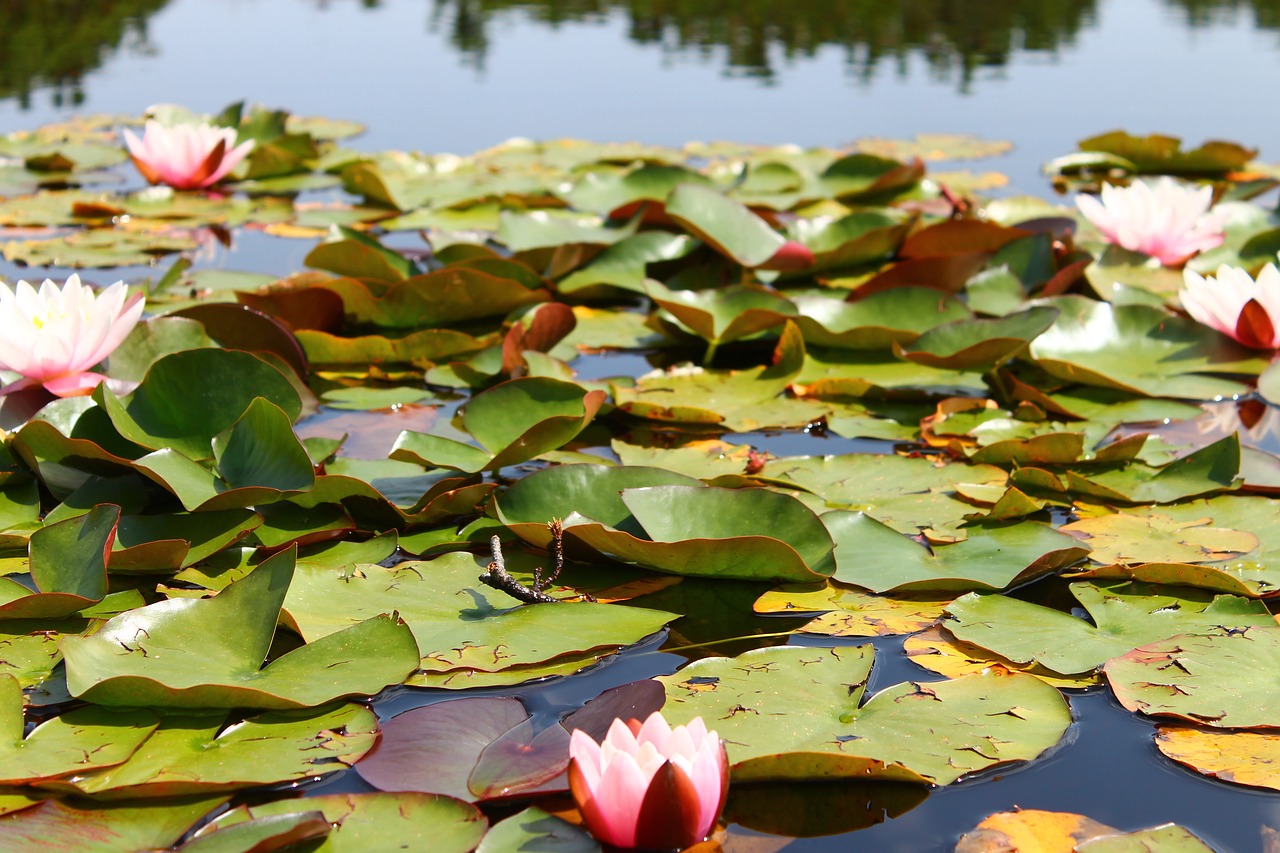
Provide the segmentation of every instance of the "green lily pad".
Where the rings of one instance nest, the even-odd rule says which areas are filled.
[[[825,650],[795,647],[757,649],[734,658],[707,658],[660,679],[668,693],[663,715],[672,723],[687,722],[697,715],[712,721],[727,745],[733,781],[847,779],[852,778],[950,784],[966,774],[1013,762],[1031,760],[1056,743],[1070,724],[1070,711],[1058,691],[1033,677],[999,670],[952,681],[896,684],[861,704],[873,657],[871,646]]]
[[[782,295],[759,286],[741,285],[702,291],[672,290],[655,281],[647,281],[644,286],[645,293],[658,305],[680,321],[686,327],[707,341],[713,347],[748,336],[783,323],[786,317],[795,313],[795,307]]]
[[[1280,648],[1280,628],[1272,626],[1237,630],[1213,627],[1150,643],[1109,661],[1103,668],[1114,695],[1126,709],[1151,716],[1172,717],[1215,728],[1276,728],[1280,723],[1276,711],[1279,691],[1271,674]]]
[[[104,705],[185,708],[241,707],[279,709],[317,706],[345,696],[374,694],[387,685],[400,683],[418,664],[419,655],[409,628],[391,616],[374,617],[331,636],[300,647],[263,666],[294,568],[294,552],[288,549],[270,558],[212,599],[171,599],[113,617],[94,635],[63,639],[69,689],[73,695]]]
[[[1062,311],[1053,325],[1030,344],[1030,355],[1045,371],[1064,380],[1152,396],[1167,396],[1200,400],[1228,397],[1246,392],[1244,384],[1215,374],[1258,374],[1266,365],[1256,355],[1211,329],[1152,307],[1141,305],[1114,306],[1077,296],[1057,298],[1050,303]]]
[[[825,296],[798,297],[792,301],[799,313],[795,320],[807,344],[862,350],[887,350],[895,343],[909,343],[928,330],[945,323],[971,318],[972,314],[958,298],[932,289],[917,287],[903,287],[872,294],[861,300],[850,302]]]
[[[550,450],[557,449],[578,435],[594,417],[605,400],[604,391],[589,391],[573,383],[538,376],[507,381],[473,397],[464,410],[461,424],[482,446],[477,447],[441,436],[405,431],[397,439],[390,456],[394,460],[413,462],[430,467],[443,467],[469,472],[498,469],[523,462]]]
[[[989,371],[1016,355],[1053,324],[1058,315],[1056,307],[1040,306],[1025,311],[993,319],[962,320],[937,326],[921,335],[908,345],[895,345],[895,353],[914,363],[944,369]]]
[[[124,762],[45,785],[104,799],[193,795],[316,778],[346,769],[373,747],[378,735],[377,717],[369,709],[355,704],[314,711],[270,712],[228,725],[225,714],[195,716],[167,715],[149,739]]]
[[[247,352],[215,349],[197,349],[165,355],[151,366],[141,384],[124,402],[103,385],[99,385],[94,397],[123,437],[150,449],[173,449],[197,461],[214,457],[213,438],[232,427],[258,397],[280,408],[292,423],[301,413],[301,402],[292,384],[273,364]]]
[[[546,290],[530,288],[521,280],[463,266],[451,266],[390,284],[369,283],[353,278],[338,278],[323,282],[320,286],[339,294],[348,318],[358,323],[368,323],[382,328],[416,330],[505,315],[518,308],[550,300]]]
[[[62,777],[76,776],[123,763],[151,736],[159,721],[151,711],[116,712],[92,706],[73,710],[47,720],[24,735],[22,690],[14,677],[0,673],[0,720],[3,724],[3,733],[0,737],[0,784],[19,785],[46,782]]]
[[[310,643],[318,642],[382,613],[396,611],[413,632],[423,659],[414,662],[425,672],[472,671],[484,673],[556,662],[564,656],[577,656],[581,667],[618,648],[630,645],[661,629],[674,615],[661,611],[587,603],[523,606],[499,591],[481,590],[477,579],[484,562],[467,553],[452,553],[428,562],[403,563],[390,569],[368,564],[348,569],[299,569],[284,604],[288,622]],[[515,555],[509,556],[509,570],[516,572]]]
[[[54,266],[78,268],[104,268],[152,264],[159,255],[196,249],[200,246],[194,238],[181,233],[119,231],[112,229],[96,229],[48,239],[10,240],[3,245],[3,256],[6,261],[35,266]]]
[[[826,507],[862,511],[901,533],[914,535],[927,528],[935,538],[964,538],[964,529],[959,527],[973,507],[953,497],[961,484],[1004,485],[1007,478],[1004,471],[994,466],[949,464],[938,467],[931,459],[890,455],[845,454],[838,455],[771,459],[758,478],[775,487],[803,490],[818,496]]]
[[[747,268],[766,266],[783,248],[787,241],[764,220],[744,205],[723,195],[715,189],[693,183],[677,185],[666,200],[666,213],[695,237]]]
[[[481,841],[475,853],[513,853],[536,850],[548,853],[599,853],[601,846],[586,831],[536,807],[532,806],[495,824]]]
[[[429,838],[434,853],[469,853],[481,841],[489,822],[474,806],[449,797],[414,793],[364,793],[360,794],[332,794],[296,799],[283,799],[251,806],[240,806],[223,814],[202,829],[196,839],[215,839],[219,833],[231,831],[248,821],[282,815],[303,814],[318,810],[333,829],[318,845],[306,845],[312,853],[398,853],[422,844]]]
[[[123,850],[136,851],[168,848],[204,816],[226,802],[226,797],[176,799],[171,802],[141,805],[131,803],[86,805],[51,799],[0,820],[0,849],[22,850],[41,849],[57,853],[119,853]]]
[[[557,282],[556,289],[561,294],[579,293],[602,285],[643,294],[649,265],[684,258],[701,245],[699,241],[687,235],[655,231],[647,231],[636,234],[610,246],[585,265]]]
[[[1026,521],[968,527],[964,541],[928,547],[899,533],[864,513],[836,511],[821,516],[836,543],[836,580],[881,593],[891,591],[915,592],[924,591],[950,592],[979,589],[1000,589],[1060,570],[1082,559],[1088,551],[1078,541],[1041,523]]]
[[[30,572],[38,592],[33,593],[24,586],[6,578],[0,578],[0,619],[57,618],[72,614],[102,600],[108,592],[107,564],[120,516],[120,507],[103,503],[83,515],[40,528],[31,535],[30,554]]]
[[[1178,634],[1206,630],[1219,626],[1232,630],[1275,627],[1275,621],[1262,604],[1237,596],[1215,595],[1187,588],[1171,592],[1141,584],[1112,583],[1104,585],[1073,583],[1070,591],[1089,613],[1093,624],[1058,610],[1004,596],[965,595],[948,605],[949,619],[942,624],[959,640],[987,649],[1020,665],[1034,663],[1061,674],[1085,673],[1137,647]]]
[[[1079,148],[1086,152],[1102,152],[1120,157],[1132,164],[1134,171],[1144,174],[1205,174],[1218,175],[1243,168],[1257,154],[1256,150],[1248,149],[1235,143],[1211,140],[1190,151],[1183,151],[1181,138],[1157,134],[1142,137],[1135,136],[1122,131],[1112,131],[1080,141]]]

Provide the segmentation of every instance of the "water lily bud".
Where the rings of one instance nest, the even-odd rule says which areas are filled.
[[[154,120],[148,120],[141,140],[129,129],[124,130],[125,140],[132,159],[141,174],[152,184],[165,184],[179,190],[201,189],[217,183],[247,156],[254,144],[251,139],[235,147],[236,131],[232,128],[184,124],[167,127]]]
[[[1245,269],[1226,265],[1219,266],[1214,278],[1207,278],[1188,270],[1183,272],[1185,286],[1180,295],[1182,305],[1192,318],[1231,337],[1248,347],[1264,350],[1280,349],[1280,271],[1272,264],[1267,264],[1254,280]]]
[[[1076,203],[1080,211],[1103,235],[1107,241],[1126,249],[1155,257],[1164,266],[1177,266],[1195,254],[1218,246],[1223,242],[1225,214],[1218,212],[1210,213],[1213,192],[1211,187],[1190,188],[1165,177],[1154,184],[1139,180],[1124,188],[1103,183],[1100,199],[1086,195],[1077,196]]]
[[[601,744],[580,730],[574,730],[570,744],[569,784],[575,800],[589,830],[600,841],[624,849],[662,850],[682,849],[705,839],[712,831],[724,807],[728,785],[728,762],[724,747],[717,734],[708,730],[700,717],[686,725],[671,728],[659,712],[652,713],[645,722],[615,720]]]
[[[72,274],[61,288],[47,278],[38,290],[24,280],[19,280],[14,288],[0,282],[0,368],[19,373],[24,379],[6,386],[0,393],[7,394],[36,384],[59,396],[75,396],[89,393],[105,377],[87,371],[115,350],[134,327],[142,314],[143,302],[141,293],[129,297],[122,280],[98,293],[80,282],[78,275]]]

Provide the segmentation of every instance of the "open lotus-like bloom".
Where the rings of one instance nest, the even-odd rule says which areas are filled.
[[[1124,188],[1103,183],[1100,199],[1087,195],[1079,195],[1075,201],[1081,213],[1100,230],[1108,242],[1157,258],[1163,266],[1176,266],[1195,254],[1222,244],[1225,215],[1219,212],[1210,213],[1213,192],[1211,187],[1190,188],[1163,177],[1153,185],[1139,180]]]
[[[700,717],[672,730],[659,711],[652,713],[645,722],[615,720],[601,744],[580,730],[574,730],[570,744],[569,784],[575,800],[590,832],[600,841],[620,848],[654,850],[683,849],[708,837],[724,807],[728,785],[728,762],[724,747],[716,733],[708,730]]]
[[[1254,280],[1245,269],[1224,265],[1219,267],[1214,278],[1209,279],[1189,270],[1184,271],[1185,286],[1180,295],[1182,305],[1192,318],[1231,337],[1249,347],[1265,350],[1280,349],[1280,270],[1268,263]]]
[[[128,297],[124,283],[117,282],[99,293],[81,283],[78,276],[72,274],[61,289],[47,278],[38,290],[25,281],[19,281],[14,289],[0,282],[0,368],[20,373],[23,378],[0,391],[5,394],[35,385],[42,385],[53,394],[64,397],[88,394],[105,377],[87,371],[116,349],[137,323],[143,310],[142,294]]]
[[[252,139],[235,147],[237,132],[232,128],[184,124],[167,127],[154,120],[148,120],[141,140],[127,128],[123,132],[132,159],[141,174],[152,184],[163,183],[180,190],[200,189],[213,185],[227,175],[254,147]]]

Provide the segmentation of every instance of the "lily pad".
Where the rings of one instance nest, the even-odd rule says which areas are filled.
[[[377,718],[362,705],[346,705],[335,708],[301,712],[270,712],[228,725],[224,714],[196,716],[167,715],[151,737],[124,762],[111,767],[78,773],[74,778],[44,785],[101,798],[169,797],[200,794],[317,778],[346,769],[373,746],[378,736]]]
[[[22,691],[16,679],[6,674],[0,674],[0,719],[4,727],[0,741],[0,784],[19,785],[46,782],[62,777],[76,776],[123,763],[151,736],[159,721],[155,714],[145,710],[118,712],[92,706],[70,711],[48,720],[24,734]]]
[[[64,638],[63,645],[71,694],[103,705],[184,708],[218,708],[239,707],[281,709],[317,706],[345,696],[374,694],[387,685],[399,683],[418,666],[419,654],[408,626],[391,616],[378,616],[289,652],[263,666],[294,568],[294,552],[290,550],[274,555],[212,599],[172,599],[133,610],[111,619],[93,636]]]
[[[391,459],[470,472],[498,469],[525,461],[547,451],[559,448],[583,430],[599,410],[605,399],[604,391],[585,389],[573,383],[540,377],[528,377],[508,381],[473,397],[462,415],[462,426],[481,444],[481,448],[440,436],[406,431],[400,435],[390,455]]]
[[[1213,595],[1196,590],[1181,589],[1171,593],[1141,584],[1102,584],[1072,583],[1071,592],[1087,611],[1093,623],[1047,607],[1004,596],[965,595],[948,605],[945,626],[957,639],[990,650],[1021,665],[1035,663],[1060,674],[1085,673],[1140,646],[1186,632],[1197,632],[1218,626],[1235,631],[1275,628],[1275,620],[1260,603],[1236,596]]]
[[[1113,692],[1124,708],[1151,716],[1172,717],[1215,728],[1280,728],[1280,718],[1276,712],[1280,691],[1271,675],[1280,645],[1280,628],[1272,626],[1236,630],[1210,627],[1144,645],[1109,661],[1103,669]]]
[[[319,844],[306,846],[313,853],[398,853],[430,839],[431,849],[437,853],[468,853],[476,847],[487,829],[488,821],[475,807],[450,797],[412,793],[364,793],[360,794],[333,794],[295,799],[278,800],[251,806],[242,805],[223,814],[202,829],[196,838],[215,840],[219,833],[230,831],[250,820],[319,811],[332,830]]]
[[[588,603],[523,606],[499,591],[480,591],[478,577],[483,563],[468,553],[454,553],[426,562],[403,563],[390,569],[368,564],[350,568],[299,569],[284,605],[288,621],[310,644],[341,635],[381,613],[396,611],[413,632],[423,657],[414,664],[429,672],[472,671],[484,673],[558,662],[572,655],[579,669],[617,648],[630,645],[661,629],[674,615],[662,611]],[[509,570],[516,572],[515,555],[508,556]],[[542,673],[525,671],[527,677],[539,677]]]
[[[663,716],[673,722],[686,722],[696,715],[715,722],[715,728],[727,744],[733,781],[871,778],[948,785],[968,773],[1013,762],[1031,760],[1057,742],[1070,723],[1070,712],[1058,691],[1035,678],[998,669],[954,681],[897,684],[861,703],[872,661],[870,646],[826,650],[792,647],[758,649],[733,658],[710,658],[695,662],[674,675],[659,678],[669,693]]]
[[[1198,324],[1153,307],[1141,305],[1114,306],[1077,296],[1057,298],[1050,303],[1062,311],[1053,325],[1031,343],[1030,356],[1047,372],[1064,380],[1147,395],[1202,400],[1228,397],[1246,392],[1244,384],[1221,376],[1225,374],[1257,374],[1266,366],[1257,356],[1228,338]]]
[[[1058,532],[1047,525],[1029,521],[968,527],[966,539],[957,543],[926,546],[899,533],[863,512],[832,511],[821,517],[836,542],[836,580],[882,593],[890,591],[915,592],[925,591],[946,592],[999,589],[1057,571],[1080,560],[1088,552],[1071,537]]]

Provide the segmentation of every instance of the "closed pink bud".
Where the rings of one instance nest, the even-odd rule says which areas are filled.
[[[99,293],[80,282],[78,275],[72,274],[62,288],[46,279],[38,290],[24,280],[12,287],[0,282],[0,368],[21,374],[23,379],[4,388],[2,394],[39,384],[58,396],[74,396],[88,393],[104,378],[99,374],[87,372],[119,346],[140,318],[143,308],[141,294],[129,298],[123,282],[117,282]]]
[[[575,800],[590,832],[600,841],[624,849],[663,850],[685,848],[705,839],[711,833],[724,807],[728,786],[728,763],[725,749],[716,732],[708,731],[700,717],[683,726],[670,727],[659,711],[652,713],[645,722],[615,720],[601,744],[580,730],[574,730],[570,744],[569,784]]]
[[[1220,212],[1210,213],[1213,192],[1211,187],[1189,188],[1165,176],[1153,185],[1139,179],[1126,188],[1103,183],[1100,199],[1086,195],[1077,196],[1076,202],[1080,211],[1103,235],[1106,240],[1125,249],[1155,257],[1164,266],[1177,266],[1195,254],[1219,246],[1223,241],[1225,215]]]
[[[141,140],[128,129],[124,130],[125,141],[135,166],[150,184],[166,184],[176,189],[187,190],[206,188],[218,182],[246,157],[254,145],[252,139],[235,147],[236,131],[231,128],[185,124],[165,126],[154,120],[148,120]]]

